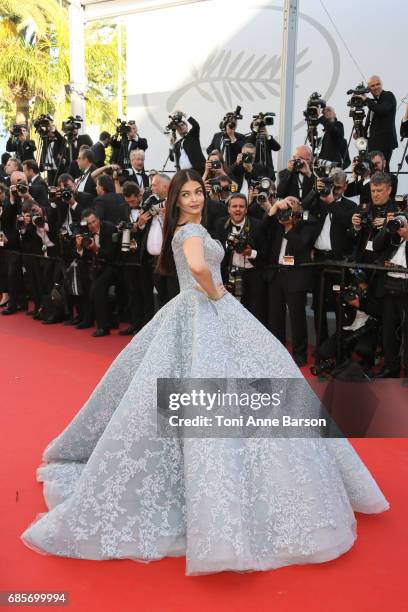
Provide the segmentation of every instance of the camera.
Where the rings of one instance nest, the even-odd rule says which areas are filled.
[[[88,225],[85,219],[83,219],[78,223],[74,223],[70,224],[70,229],[74,238],[80,235],[83,239],[83,247],[88,249],[93,240],[93,234],[88,231]]]
[[[367,204],[363,203],[360,207],[357,213],[358,214],[360,218],[360,222],[361,226],[365,227],[372,224],[373,219],[373,215],[369,208]]]
[[[227,244],[227,248],[231,251],[234,251],[239,254],[243,252],[248,244],[249,234],[245,229],[242,229],[241,232],[237,233],[230,232],[227,236],[226,240]]]
[[[395,196],[395,201],[401,211],[406,211],[408,207],[408,194],[405,194],[401,195],[399,194]]]
[[[359,84],[354,89],[350,89],[346,92],[351,98],[347,102],[347,106],[352,107],[356,109],[362,108],[365,104],[365,100],[362,100],[360,96],[366,95],[366,94],[370,93],[370,89],[365,86],[363,82]]]
[[[221,161],[217,159],[218,160],[211,160],[211,169],[220,169],[221,167]]]
[[[319,93],[313,92],[307,101],[306,110],[302,112],[306,120],[309,124],[316,125],[319,118],[320,113],[321,109],[326,108],[326,102]]]
[[[252,153],[248,153],[248,152],[242,154],[242,163],[252,164],[254,161],[254,157]]]
[[[165,130],[164,134],[170,134],[171,132],[175,132],[178,124],[182,122],[183,122],[183,114],[179,112],[169,116],[170,121],[166,127],[165,125]]]
[[[38,118],[34,120],[33,125],[35,129],[35,130],[40,136],[44,136],[48,133],[48,129],[50,125],[53,121],[53,117],[49,114],[41,114]]]
[[[121,234],[121,249],[120,249],[122,253],[127,253],[131,251],[135,251],[137,247],[137,242],[131,237],[134,232],[133,223],[129,222],[121,221],[117,227],[118,234]],[[116,240],[113,241],[118,242],[118,235],[116,235]]]
[[[116,125],[116,133],[114,137],[113,138],[114,142],[116,139],[116,141],[128,138],[128,136],[131,130],[132,125],[135,125],[135,121],[131,120],[128,121],[117,118]]]
[[[35,213],[36,214],[33,214],[31,219],[34,226],[41,228],[44,228],[45,222],[45,220],[43,216]]]
[[[299,172],[303,169],[304,165],[304,160],[299,158],[295,158],[293,161],[293,171],[298,172]]]
[[[63,201],[67,202],[71,200],[71,196],[72,197],[74,192],[73,191],[70,187],[66,186],[65,186],[60,189],[60,196]]]
[[[24,195],[28,193],[29,189],[28,185],[25,183],[16,183],[18,184],[10,186],[10,191],[11,193],[19,196]]]
[[[274,123],[274,117],[276,116],[274,112],[269,112],[263,113],[261,112],[253,116],[253,121],[251,125],[251,128],[257,125],[260,128],[267,126],[272,126]]]
[[[314,187],[315,191],[319,193],[322,196],[326,196],[330,194],[332,190],[333,186],[333,180],[331,176],[332,170],[339,166],[337,163],[322,159],[315,159],[313,166],[313,171],[315,176]],[[319,189],[317,186],[318,181],[323,183],[324,187]]]
[[[404,212],[405,213],[400,213],[393,218],[395,219],[390,220],[386,225],[386,231],[392,234],[395,234],[401,229],[405,226],[408,221],[408,213]]]
[[[18,136],[22,134],[22,128],[27,129],[25,125],[17,124],[15,124],[11,127],[10,132],[12,136],[17,138]]]
[[[237,121],[243,119],[243,117],[241,114],[241,106],[237,106],[235,111],[226,114],[222,120],[219,125],[219,129],[224,132],[228,127],[231,129],[236,129]]]
[[[19,231],[25,228],[25,224],[24,217],[23,215],[18,215],[16,218],[16,227],[17,231]]]
[[[153,194],[149,188],[144,191],[143,201],[140,207],[142,212],[149,212],[152,216],[156,216],[159,212],[159,210],[165,208],[164,200],[160,198],[160,196],[154,193]]]
[[[308,219],[308,211],[302,211],[296,212],[290,207],[284,209],[279,209],[276,215],[277,220],[283,223],[289,221],[290,219],[297,220],[303,219],[306,220]]]
[[[240,301],[242,299],[244,292],[244,285],[242,273],[241,269],[232,265],[229,272],[228,279],[226,285],[227,290],[235,297]]]
[[[374,166],[367,151],[360,151],[358,155],[353,158],[353,164],[355,164],[354,171],[356,175],[362,177],[368,172],[373,172]]]
[[[67,120],[62,122],[62,130],[67,136],[68,137],[73,134],[74,130],[76,129],[80,129],[82,124],[83,120],[80,116],[76,115],[77,116],[69,116]]]

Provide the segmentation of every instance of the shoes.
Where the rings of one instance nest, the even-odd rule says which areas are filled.
[[[93,337],[102,337],[108,335],[110,335],[110,330],[108,329],[98,328],[98,329],[90,335]]]
[[[75,326],[76,329],[87,329],[93,327],[93,324],[88,322],[81,322],[76,325]]]
[[[2,315],[11,315],[16,313],[17,312],[17,308],[13,308],[7,307],[2,311]]]
[[[80,322],[80,318],[78,317],[74,317],[76,318],[69,319],[65,321],[64,321],[63,325],[66,326],[77,326]]]
[[[34,316],[38,311],[35,309],[31,309],[33,310],[29,310],[24,314],[27,316]]]
[[[8,299],[7,301],[2,302],[0,305],[1,308],[3,308],[7,307],[8,303]]]
[[[44,309],[42,308],[40,308],[36,311],[35,312],[33,316],[33,319],[38,320],[44,321]]]
[[[137,333],[137,329],[135,327],[131,326],[128,327],[118,332],[118,335],[121,336],[127,336],[134,335]]]
[[[4,308],[5,307],[7,306],[9,300],[9,296],[7,292],[6,294],[5,291],[2,295],[2,302],[0,303],[0,307]]]
[[[400,378],[400,367],[392,369],[385,367],[383,367],[375,376],[376,379],[380,378]]]
[[[294,356],[294,360],[298,367],[301,367],[307,364],[307,360],[306,356],[302,356],[298,355],[299,356]]]
[[[43,323],[41,324],[48,325],[60,323],[62,322],[62,321],[60,317],[59,317],[52,316],[47,319],[41,322]]]

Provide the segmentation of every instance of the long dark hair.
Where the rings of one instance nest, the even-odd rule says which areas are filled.
[[[176,269],[171,244],[175,232],[179,217],[180,212],[177,203],[180,192],[184,184],[189,181],[195,181],[199,183],[203,189],[204,199],[206,193],[205,186],[201,176],[198,172],[192,169],[178,171],[173,177],[170,183],[166,204],[166,208],[163,229],[163,239],[162,248],[156,268],[157,272],[164,275],[176,275]],[[206,219],[205,204],[204,206],[201,223],[204,224]]]

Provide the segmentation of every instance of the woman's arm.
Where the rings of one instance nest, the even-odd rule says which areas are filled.
[[[203,243],[202,238],[196,236],[192,236],[183,241],[183,251],[191,273],[201,288],[207,295],[210,299],[217,300],[225,296],[226,290],[221,283],[215,284],[213,280],[212,275],[205,260],[204,255]]]

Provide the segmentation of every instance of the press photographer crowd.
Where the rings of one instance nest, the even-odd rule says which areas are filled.
[[[226,253],[221,268],[226,288],[285,345],[289,318],[291,337],[290,348],[299,367],[308,363],[307,299],[311,294],[315,332],[312,374],[340,374],[348,369],[355,377],[408,378],[408,196],[398,194],[398,178],[408,149],[394,174],[388,166],[393,152],[398,146],[395,95],[385,89],[377,75],[348,92],[349,115],[353,122],[350,151],[355,146],[359,154],[350,157],[343,124],[334,111],[318,93],[311,94],[305,109],[306,141],[296,146],[286,168],[275,171],[272,154],[281,148],[272,134],[275,117],[273,112],[260,112],[249,121],[249,133],[239,133],[238,122],[243,120],[240,107],[224,116],[204,156],[198,120],[177,109],[170,117],[164,132],[170,142],[169,158],[176,170],[193,169],[201,176],[206,192],[206,207],[202,222],[213,237],[221,242]],[[82,118],[69,116],[59,131],[51,115],[41,115],[32,122],[31,131],[36,133],[36,141],[30,139],[28,125],[12,125],[0,168],[0,288],[2,317],[22,311],[44,325],[61,324],[79,329],[93,328],[92,337],[104,337],[124,323],[119,335],[135,335],[179,290],[177,277],[161,275],[156,268],[162,244],[162,230],[172,172],[147,170],[148,140],[140,135],[134,121],[118,120],[114,135],[103,131],[95,144],[87,134],[80,134]],[[408,138],[408,104],[400,128],[401,139]]]

